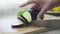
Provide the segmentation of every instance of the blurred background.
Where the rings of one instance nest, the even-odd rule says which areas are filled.
[[[7,14],[11,14],[15,13],[19,10],[20,10],[19,4],[20,5],[25,2],[29,0],[0,0],[0,16],[1,18],[4,14],[4,16]]]
[[[0,0],[0,10],[5,9],[5,10],[9,9],[9,10],[13,9],[17,9],[21,3],[22,4],[24,2],[28,1],[26,0]]]

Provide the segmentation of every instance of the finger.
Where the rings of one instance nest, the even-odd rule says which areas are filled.
[[[42,19],[38,16],[40,15],[37,16],[37,21],[40,21]]]
[[[41,4],[35,3],[35,5],[33,5],[31,9],[39,9],[40,5]]]
[[[35,6],[37,8],[39,8],[40,4],[36,3]]]
[[[38,15],[37,18],[40,18],[38,17],[42,18],[44,16],[44,12],[45,13],[50,9],[52,8],[48,8],[52,6],[51,5],[50,3],[46,3],[41,9],[41,10]]]
[[[29,1],[21,5],[19,6],[22,7],[23,7],[27,5],[35,3],[34,1]]]
[[[47,2],[42,8],[40,12],[40,14],[44,14],[45,13],[49,10],[52,9],[52,5],[51,2]]]
[[[38,9],[39,10],[41,10],[43,6],[41,4]]]

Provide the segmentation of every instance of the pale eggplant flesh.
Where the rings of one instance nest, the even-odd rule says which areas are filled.
[[[40,10],[29,10],[29,11],[26,11],[22,14],[22,11],[21,14],[18,15],[18,19],[23,22],[22,24],[18,24],[18,25],[12,25],[13,28],[20,28],[20,27],[29,26],[31,24],[31,21],[33,21],[33,20],[37,20],[37,16],[40,11]],[[41,18],[42,20],[44,17]],[[19,16],[21,16],[19,17]],[[21,18],[20,18],[21,17]],[[21,22],[20,22],[21,23]]]

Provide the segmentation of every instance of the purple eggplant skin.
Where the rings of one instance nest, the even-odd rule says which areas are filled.
[[[37,20],[37,16],[40,11],[41,10],[34,9],[36,10],[29,10],[30,13],[32,17],[32,20]],[[44,17],[40,18],[43,19],[44,19]]]

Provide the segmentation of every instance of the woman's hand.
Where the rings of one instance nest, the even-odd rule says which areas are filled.
[[[35,5],[33,5],[33,8],[36,8],[42,10],[38,13],[38,15],[37,15],[37,20],[41,20],[42,17],[44,16],[44,13],[46,13],[46,11],[47,11],[53,8],[52,8],[60,5],[60,0],[30,0],[25,3],[24,4],[20,5],[20,7],[23,7],[30,4],[35,4]],[[37,8],[37,6],[39,7]],[[40,8],[41,6],[42,8]],[[39,5],[39,6],[38,5]]]

